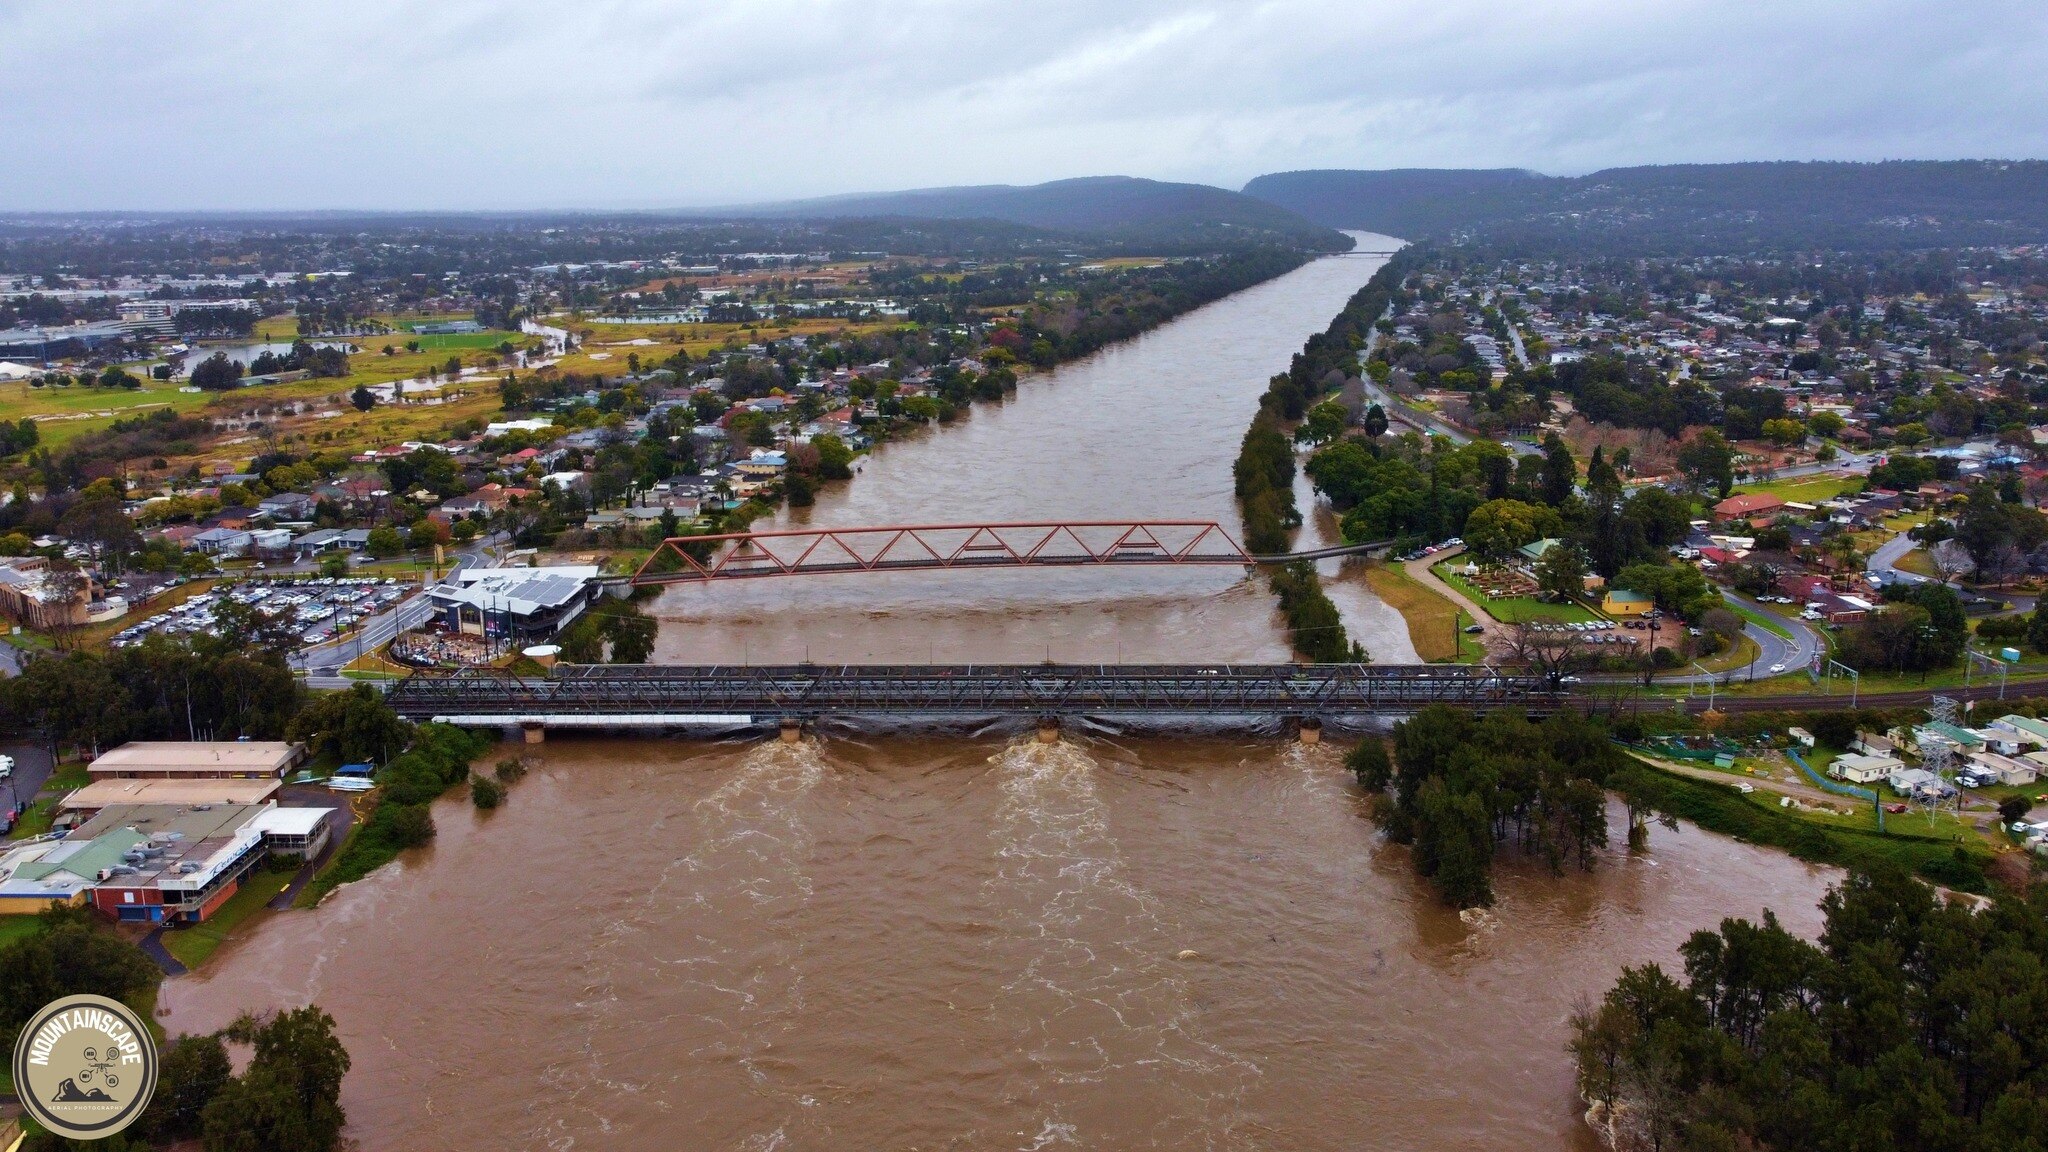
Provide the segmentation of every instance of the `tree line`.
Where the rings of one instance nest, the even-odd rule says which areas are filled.
[[[1536,723],[1519,714],[1499,712],[1484,717],[1438,705],[1394,726],[1391,757],[1386,741],[1368,736],[1346,760],[1371,801],[1373,818],[1394,842],[1413,846],[1412,863],[1448,903],[1461,908],[1490,906],[1494,898],[1491,881],[1492,864],[1504,846],[1540,857],[1558,872],[1568,863],[1591,870],[1597,851],[1608,844],[1606,792],[1629,762],[1598,721],[1566,711]],[[1630,805],[1630,845],[1641,846],[1653,805]]]
[[[1730,1152],[1741,1148],[1847,1152],[1912,1149],[1934,1152],[2018,1152],[2048,1148],[2048,887],[2036,884],[2026,898],[2002,893],[1983,911],[1944,898],[1900,870],[1882,867],[1852,874],[1822,900],[1825,926],[1816,942],[1793,935],[1767,910],[1760,923],[1734,918],[1692,936],[1679,948],[1682,976],[1653,963],[1625,970],[1601,1001],[1574,1011],[1569,1045],[1589,1115],[1618,1149]]]

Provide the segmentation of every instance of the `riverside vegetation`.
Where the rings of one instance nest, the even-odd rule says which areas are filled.
[[[1234,468],[1234,487],[1244,520],[1246,548],[1256,555],[1284,553],[1289,546],[1289,530],[1302,522],[1292,489],[1296,468],[1291,429],[1305,418],[1313,402],[1340,385],[1366,345],[1374,324],[1385,313],[1407,265],[1396,255],[1353,296],[1324,331],[1311,336],[1285,372],[1272,377],[1243,440]],[[1273,574],[1272,585],[1281,602],[1296,652],[1320,662],[1364,657],[1345,635],[1335,607],[1322,590],[1312,566],[1297,565]]]
[[[1618,1152],[1646,1149],[1701,1152],[1765,1149],[1852,1152],[1922,1149],[1931,1152],[2037,1152],[2048,1147],[2048,886],[2035,885],[2029,898],[2002,894],[1981,912],[1942,898],[1897,868],[1854,873],[1821,901],[1827,925],[1816,943],[1789,934],[1767,910],[1761,924],[1733,918],[1681,945],[1682,980],[1655,963],[1625,970],[1601,1002],[1575,1011],[1569,1045],[1591,1120]]]
[[[97,1152],[140,1152],[198,1141],[207,1152],[259,1152],[287,1148],[307,1152],[329,1152],[338,1147],[345,1118],[339,1093],[351,1059],[334,1032],[334,1020],[315,1005],[261,1019],[246,1015],[218,1033],[179,1036],[162,1049],[158,1084],[137,1125],[116,1136],[90,1142],[66,1140],[32,1128],[20,1148],[27,1152],[90,1148]],[[56,906],[38,914],[32,933],[0,948],[0,1047],[11,1051],[24,1023],[45,1004],[64,995],[90,994],[121,1000],[148,1015],[164,974],[139,948],[99,923],[89,908]],[[245,1069],[237,1076],[229,1045],[246,1049]]]
[[[1515,714],[1497,713],[1483,718],[1437,705],[1394,727],[1392,757],[1383,741],[1368,737],[1349,756],[1347,764],[1372,800],[1372,816],[1394,842],[1413,846],[1413,864],[1447,902],[1462,908],[1492,905],[1491,865],[1503,844],[1541,857],[1560,872],[1568,861],[1589,870],[1608,841],[1606,791],[1629,762],[1598,721],[1564,711],[1538,723]],[[1643,844],[1652,805],[1631,799],[1630,845]]]

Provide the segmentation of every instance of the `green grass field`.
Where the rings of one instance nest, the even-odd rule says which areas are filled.
[[[1451,570],[1447,563],[1430,569],[1441,579],[1479,605],[1500,622],[1510,624],[1528,621],[1544,621],[1569,623],[1602,620],[1599,614],[1576,603],[1547,603],[1531,597],[1511,597],[1490,599],[1479,589]]]
[[[169,952],[188,968],[196,970],[243,924],[263,911],[268,903],[289,884],[294,872],[260,867],[246,878],[241,888],[203,923],[165,932],[161,940]]]
[[[1821,475],[1758,483],[1738,485],[1733,491],[1738,494],[1754,493],[1775,495],[1789,502],[1812,503],[1829,499],[1860,488],[1863,482],[1862,477]]]
[[[0,949],[17,941],[34,935],[41,931],[41,920],[34,914],[0,915]]]
[[[1642,782],[1662,810],[1715,832],[1749,842],[1784,849],[1800,859],[1850,868],[1868,868],[1887,860],[1935,882],[1978,893],[1989,888],[1982,867],[1991,858],[1980,837],[1970,835],[1959,840],[1925,833],[1925,816],[1915,828],[1913,818],[1888,817],[1888,834],[1880,835],[1852,824],[1850,818],[1781,808],[1761,791],[1744,796],[1731,787],[1665,772],[1642,760]]]
[[[1402,615],[1417,653],[1427,662],[1483,662],[1487,651],[1479,637],[1464,635],[1459,625],[1473,622],[1465,619],[1461,608],[1408,575],[1401,565],[1374,563],[1365,570],[1366,581],[1379,598]]]
[[[1731,597],[1724,600],[1727,607],[1748,622],[1753,623],[1778,636],[1789,639],[1793,636],[1791,630],[1777,620],[1760,612],[1741,601]]]

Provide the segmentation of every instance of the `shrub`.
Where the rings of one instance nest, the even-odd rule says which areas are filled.
[[[489,810],[497,808],[502,803],[505,796],[505,788],[498,781],[480,774],[473,774],[470,778],[471,799],[477,810]]]

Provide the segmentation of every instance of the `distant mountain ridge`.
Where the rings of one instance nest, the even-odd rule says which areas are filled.
[[[1332,227],[1366,228],[1414,240],[1467,234],[1529,252],[1588,250],[1627,255],[1799,248],[1872,248],[2048,242],[2048,161],[1999,161],[1770,162],[1616,168],[1580,177],[1551,177],[1511,170],[1304,171],[1266,175],[1247,183],[1245,192]]]
[[[1244,194],[1284,207],[1314,222],[1337,228],[1354,228],[1399,235],[1398,228],[1413,228],[1415,209],[1431,203],[1526,181],[1543,181],[1551,178],[1524,169],[1409,169],[1363,170],[1328,169],[1291,171],[1260,176],[1245,184]]]
[[[1259,198],[1211,186],[1120,176],[1104,176],[1061,180],[1029,186],[993,185],[928,188],[704,209],[703,215],[730,218],[828,219],[853,217],[1000,220],[1052,231],[1127,240],[1186,244],[1241,243],[1266,239],[1329,251],[1347,250],[1351,241],[1285,207]]]

